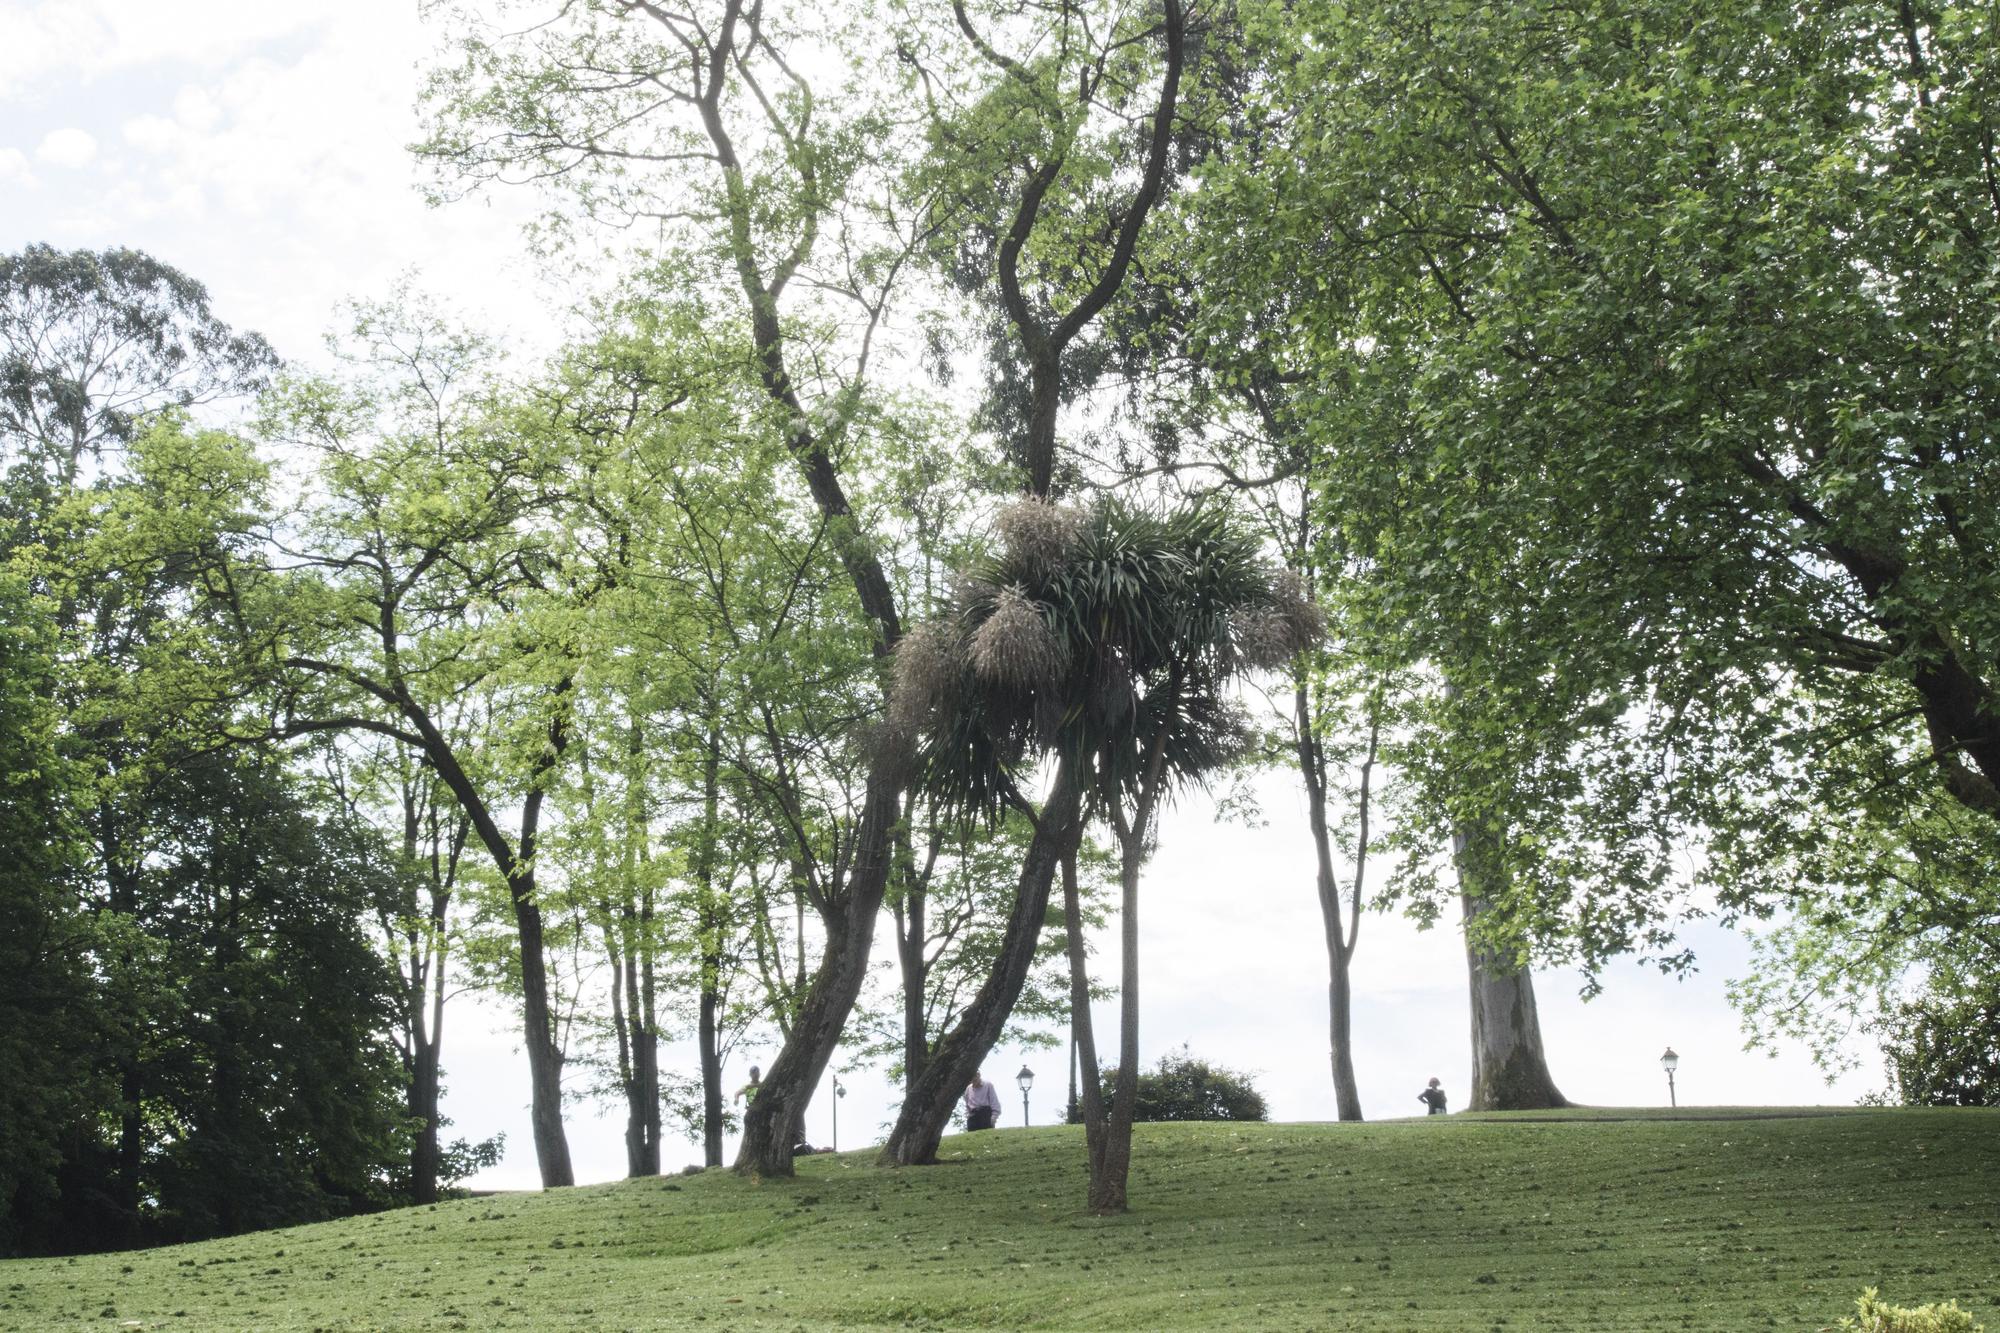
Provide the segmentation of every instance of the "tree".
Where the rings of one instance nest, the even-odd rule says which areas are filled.
[[[919,173],[955,224],[957,275],[964,286],[991,285],[1011,336],[994,321],[994,383],[987,414],[1004,429],[1029,496],[1044,501],[1055,495],[1059,410],[1080,386],[1074,363],[1080,336],[1120,293],[1167,177],[1186,52],[1186,18],[1178,0],[1168,0],[1157,24],[1150,11],[1058,1],[1030,7],[1031,38],[1054,35],[1053,50],[1023,60],[1004,53],[963,2],[952,5],[957,34],[970,47],[979,79],[931,69],[959,65],[963,51],[931,57],[917,32],[898,48],[924,81],[934,150]],[[1036,821],[993,972],[910,1086],[883,1158],[905,1164],[930,1162],[960,1093],[1002,1030],[1022,990],[1047,918],[1047,899],[1054,873],[1075,856],[1071,785],[1077,777],[1059,758],[1039,814],[1016,792],[1008,801]],[[958,96],[960,82],[976,90],[966,106],[940,108],[939,85]],[[1120,175],[1129,166],[1139,178],[1128,194]],[[1144,127],[1135,141],[1127,122]]]
[[[826,526],[827,536],[869,627],[872,653],[885,665],[901,631],[895,591],[843,480],[840,453],[867,405],[867,370],[881,316],[925,221],[868,205],[868,145],[879,145],[881,123],[858,100],[822,100],[799,70],[838,47],[838,26],[813,13],[769,14],[762,4],[728,0],[712,19],[620,0],[596,0],[561,11],[508,39],[465,38],[461,64],[438,71],[427,94],[439,116],[423,149],[457,182],[478,183],[520,173],[565,183],[588,212],[607,222],[643,217],[679,226],[701,261],[676,270],[691,273],[718,259],[750,324],[751,360],[777,431]],[[893,859],[890,843],[901,805],[894,760],[884,755],[867,771],[864,800],[819,892],[826,937],[818,971],[748,1111],[738,1166],[759,1174],[789,1175],[797,1129],[865,979],[873,931]],[[860,342],[847,356],[794,352],[811,319],[788,318],[787,302],[802,287],[862,315]],[[460,15],[461,29],[476,32],[477,18]],[[600,77],[604,70],[630,70],[633,77]]]
[[[121,926],[99,933],[94,927],[135,911],[137,863],[149,835],[147,785],[175,751],[167,736],[185,721],[171,707],[133,706],[132,674],[144,660],[175,666],[163,679],[185,678],[189,664],[157,650],[178,634],[169,617],[223,518],[209,498],[162,479],[130,487],[126,451],[144,434],[154,415],[247,394],[263,383],[275,359],[261,337],[236,333],[211,311],[201,283],[139,251],[65,252],[35,244],[0,261],[0,553],[15,557],[31,599],[44,599],[56,641],[57,750],[75,779],[65,802],[69,827],[80,830],[88,848],[73,887],[75,907],[93,917],[95,964],[113,985],[144,947]],[[104,1044],[118,1064],[120,1140],[115,1212],[126,1220],[138,1215],[143,1095],[129,1033],[113,1030]],[[122,506],[159,515],[148,496],[170,491],[182,506],[175,523],[138,523],[107,569],[91,546],[101,516]]]
[[[275,354],[259,335],[234,331],[210,312],[206,290],[198,281],[138,250],[58,251],[43,243],[0,257],[0,434],[13,454],[8,491],[16,523],[27,520],[33,509],[91,481],[85,466],[100,459],[107,448],[127,444],[147,415],[172,406],[184,409],[256,389],[275,366]]]
[[[235,752],[177,764],[155,798],[162,813],[143,877],[141,924],[158,943],[173,1002],[149,1024],[143,1055],[148,1092],[147,1239],[178,1240],[293,1224],[367,1210],[388,1203],[391,1169],[407,1152],[403,1072],[389,1036],[396,1007],[393,977],[364,929],[378,902],[393,891],[396,868],[382,844],[309,810],[268,760]]]
[[[1894,1099],[1903,1105],[1984,1106],[2000,1105],[2000,984],[1990,968],[1974,977],[1942,968],[1930,978],[1924,991],[1884,1014],[1885,1050]]]
[[[320,492],[297,535],[273,533],[274,556],[217,571],[214,593],[240,630],[245,669],[274,693],[272,717],[238,732],[244,741],[366,731],[412,749],[450,793],[506,889],[517,940],[537,1158],[546,1186],[574,1183],[561,1117],[561,1055],[550,998],[536,854],[549,787],[569,745],[582,621],[606,579],[583,546],[588,533],[554,522],[562,472],[577,441],[547,430],[529,414],[510,417],[482,366],[489,350],[437,322],[365,311],[358,329],[373,378],[352,388],[295,380],[269,403],[266,430],[314,459]],[[487,705],[474,716],[455,705],[469,691],[479,691]],[[511,832],[502,822],[510,806],[519,812]]]
[[[1477,726],[1436,740],[1452,755],[1458,793],[1430,804],[1432,835],[1467,821],[1492,828],[1508,875],[1494,925],[1585,961],[1637,947],[1677,964],[1668,933],[1696,888],[1713,888],[1727,912],[1815,902],[1827,886],[1784,880],[1812,839],[1872,798],[1922,810],[1935,790],[1991,821],[1996,803],[1993,435],[1981,404],[1998,371],[1984,329],[2000,216],[1988,184],[1995,61],[1984,18],[1905,5],[1813,11],[1662,5],[1602,14],[1538,5],[1452,14],[1418,3],[1363,10],[1263,11],[1274,71],[1262,112],[1286,143],[1263,181],[1232,180],[1251,264],[1334,274],[1298,308],[1299,367],[1312,381],[1315,435],[1341,458],[1341,484],[1325,493],[1383,573],[1378,607],[1479,710]],[[1699,885],[1675,870],[1670,850],[1693,840],[1705,849]],[[1393,525],[1391,506],[1418,506],[1422,524]]]
[[[991,819],[1007,806],[1022,807],[1015,778],[1024,763],[1048,754],[1057,766],[1053,799],[1037,814],[1037,836],[1022,870],[1023,883],[1069,865],[1082,825],[1082,798],[1113,828],[1121,852],[1121,1077],[1107,1118],[1095,1104],[1098,1077],[1085,993],[1075,1015],[1083,1067],[1093,1210],[1123,1211],[1137,1073],[1137,917],[1139,880],[1160,803],[1175,786],[1198,781],[1234,756],[1245,740],[1227,699],[1228,686],[1247,671],[1284,662],[1318,637],[1320,621],[1297,587],[1259,559],[1256,542],[1218,509],[1188,509],[1157,516],[1106,499],[1084,512],[1021,500],[1002,517],[1004,547],[967,572],[952,616],[913,637],[899,654],[894,716],[917,737],[917,772],[925,789],[953,808]],[[1074,876],[1065,870],[1065,918],[1070,934],[1073,994],[1085,987]]]
[[[1039,0],[1027,6],[977,6],[953,0],[954,36],[939,44],[920,28],[901,38],[898,55],[923,81],[933,147],[919,178],[940,190],[952,226],[941,234],[964,281],[989,288],[1012,335],[995,337],[995,404],[1028,494],[1046,499],[1057,493],[1058,414],[1075,389],[1078,338],[1120,293],[1167,180],[1187,52],[1187,19],[1179,0],[1166,0],[1162,9],[1078,0]],[[1035,53],[1017,57],[1002,49],[1012,37]]]
[[[87,962],[104,947],[76,893],[86,845],[76,819],[75,771],[57,753],[57,720],[50,704],[57,672],[53,608],[31,597],[27,580],[9,564],[0,564],[0,911],[9,926],[0,936],[0,1250],[35,1240],[22,1228],[22,1218],[47,1208],[71,1138],[97,1109],[115,1104],[115,1094],[94,1068],[93,1049],[112,1034]]]
[[[328,747],[327,761],[349,823],[358,829],[370,826],[371,806],[386,796],[401,852],[394,889],[375,903],[376,926],[398,980],[399,1001],[396,1040],[405,1075],[408,1113],[414,1126],[407,1177],[402,1189],[411,1203],[436,1203],[445,1180],[447,1150],[442,1143],[443,1038],[446,1001],[454,991],[452,960],[462,935],[459,890],[471,833],[470,822],[432,768],[407,748],[367,734],[343,738],[344,746]],[[460,1154],[498,1152],[492,1141],[476,1147],[462,1142],[455,1148]]]

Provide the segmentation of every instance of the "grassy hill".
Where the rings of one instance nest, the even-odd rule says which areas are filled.
[[[795,1181],[750,1182],[723,1172],[529,1195],[504,1195],[146,1253],[0,1263],[0,1327],[26,1329],[793,1329],[858,1328],[1643,1330],[1813,1329],[1836,1321],[1866,1284],[1901,1304],[1952,1298],[2000,1333],[2000,1112],[1882,1110],[1804,1116],[1790,1110],[1707,1119],[1597,1110],[1563,1117],[1469,1116],[1364,1125],[1139,1126],[1130,1216],[1102,1220],[1083,1213],[1082,1139],[1074,1128],[1014,1130],[948,1139],[937,1168],[879,1170],[867,1152],[805,1159]]]

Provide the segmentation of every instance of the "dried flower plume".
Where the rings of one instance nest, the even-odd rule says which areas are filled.
[[[896,646],[892,674],[888,724],[898,731],[913,733],[923,730],[952,694],[963,666],[953,634],[943,624],[929,623],[916,626],[904,634]]]
[[[1063,668],[1062,650],[1037,607],[1017,585],[1000,589],[991,612],[971,637],[970,656],[973,669],[983,681],[1005,687],[1030,690],[1057,677]]]
[[[1060,507],[1043,499],[1030,497],[1020,500],[1002,510],[995,521],[998,533],[1011,558],[1035,578],[1045,577],[1065,563],[1083,529],[1086,517],[1077,511]]]
[[[1275,669],[1288,663],[1295,655],[1319,642],[1325,635],[1325,613],[1312,601],[1304,582],[1295,571],[1284,570],[1273,579],[1270,601],[1260,606],[1242,608],[1231,613],[1231,626],[1238,653],[1252,668]]]

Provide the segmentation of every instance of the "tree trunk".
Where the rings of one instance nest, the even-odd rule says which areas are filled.
[[[699,998],[698,1046],[703,1092],[703,1139],[704,1165],[714,1168],[723,1164],[724,1107],[722,1094],[718,1012],[720,999],[712,978],[720,960],[705,950],[702,960],[704,978]]]
[[[524,803],[519,847],[510,846],[496,819],[435,723],[404,690],[398,695],[406,718],[421,736],[425,753],[441,781],[447,786],[498,870],[505,876],[517,928],[521,965],[524,1046],[530,1067],[531,1123],[543,1188],[572,1185],[574,1177],[562,1121],[561,1098],[562,1054],[556,1042],[549,1003],[543,924],[535,894],[535,846],[544,795],[540,782],[558,761],[568,741],[565,721],[559,713],[549,724],[549,746],[533,773]],[[556,691],[558,699],[567,694],[572,684],[566,679]]]
[[[889,763],[877,763],[869,777],[863,811],[855,836],[855,857],[840,908],[825,915],[826,939],[819,969],[791,1024],[790,1033],[746,1111],[743,1137],[736,1162],[737,1171],[760,1176],[793,1175],[793,1150],[809,1101],[832,1057],[851,1009],[866,979],[875,921],[883,903],[891,857],[891,832],[901,816],[900,786]]]
[[[531,877],[525,884],[517,883],[512,894],[519,938],[523,991],[524,1046],[529,1064],[531,1091],[531,1126],[543,1188],[570,1186],[575,1182],[561,1111],[561,1053],[556,1041],[549,1002],[543,927],[538,905],[532,898],[533,886]]]
[[[1358,931],[1367,843],[1368,796],[1374,755],[1374,735],[1364,767],[1352,918],[1346,921],[1333,861],[1327,815],[1327,777],[1324,753],[1313,730],[1313,712],[1308,684],[1302,678],[1295,683],[1295,738],[1297,755],[1308,798],[1309,826],[1316,853],[1316,889],[1321,912],[1329,965],[1329,1056],[1338,1116],[1342,1122],[1363,1119],[1352,1057],[1350,965]]]
[[[1137,904],[1139,876],[1144,854],[1144,826],[1136,819],[1130,829],[1121,829],[1121,904],[1120,1059],[1109,1117],[1096,1167],[1091,1174],[1088,1202],[1092,1211],[1102,1216],[1126,1212],[1133,1118],[1135,1113],[1138,1070],[1138,939]]]
[[[1120,1064],[1101,1152],[1090,1182],[1089,1205],[1099,1215],[1126,1212],[1131,1145],[1138,1076],[1138,942],[1137,902],[1140,874],[1147,851],[1146,845],[1164,778],[1168,722],[1162,720],[1150,741],[1144,770],[1129,820],[1114,799],[1109,812],[1121,849],[1121,903]],[[1182,683],[1176,670],[1161,715],[1170,718]]]
[[[905,1105],[916,1092],[930,1055],[926,1018],[926,996],[929,966],[926,959],[927,887],[912,876],[903,900],[899,923],[898,946],[902,984]]]
[[[412,1075],[407,1102],[410,1115],[418,1127],[411,1151],[411,1201],[420,1205],[438,1201],[440,1159],[439,1106],[440,1058],[439,1042],[426,1036],[419,1027],[415,1044]]]
[[[619,1039],[621,1076],[628,1105],[626,1135],[628,1178],[641,1178],[660,1174],[660,1126],[657,1033],[653,1023],[650,977],[641,982],[641,949],[635,911],[627,904],[624,914],[621,946],[613,953],[613,1016]]]
[[[1083,935],[1075,851],[1063,859],[1062,872],[1064,891],[1063,905],[1070,978],[1070,1004],[1073,1052],[1081,1071],[1081,1085],[1072,1098],[1080,1101],[1080,1113],[1085,1129],[1090,1180],[1095,1181],[1102,1172],[1105,1123],[1101,1091],[1101,1074],[1096,1052],[1090,1002],[1087,952]]]
[[[1054,781],[1023,860],[1016,898],[991,972],[950,1033],[940,1040],[908,1094],[880,1158],[884,1164],[913,1165],[932,1163],[955,1104],[1002,1032],[1030,972],[1047,921],[1049,892],[1058,867],[1074,853],[1080,833],[1080,788],[1074,762],[1067,755],[1058,761]]]
[[[1475,942],[1473,927],[1489,901],[1499,872],[1489,834],[1460,829],[1453,836],[1454,860],[1458,870],[1464,914],[1471,1003],[1472,1083],[1466,1106],[1471,1110],[1524,1110],[1557,1108],[1569,1105],[1554,1083],[1545,1059],[1530,969]]]

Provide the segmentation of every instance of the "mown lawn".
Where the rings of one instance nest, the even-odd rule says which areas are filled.
[[[1364,1125],[1140,1126],[1129,1216],[1102,1220],[1083,1213],[1082,1139],[1072,1128],[1016,1130],[947,1139],[943,1165],[911,1171],[877,1169],[866,1152],[806,1159],[795,1181],[747,1182],[727,1173],[474,1199],[337,1223],[134,1254],[0,1263],[0,1327],[26,1329],[794,1329],[845,1328],[1645,1330],[1814,1329],[1834,1322],[1867,1284],[1901,1304],[1952,1298],[2000,1333],[2000,1112],[1876,1110],[1785,1118],[1675,1119],[1612,1110],[1558,1118],[1462,1117]]]

